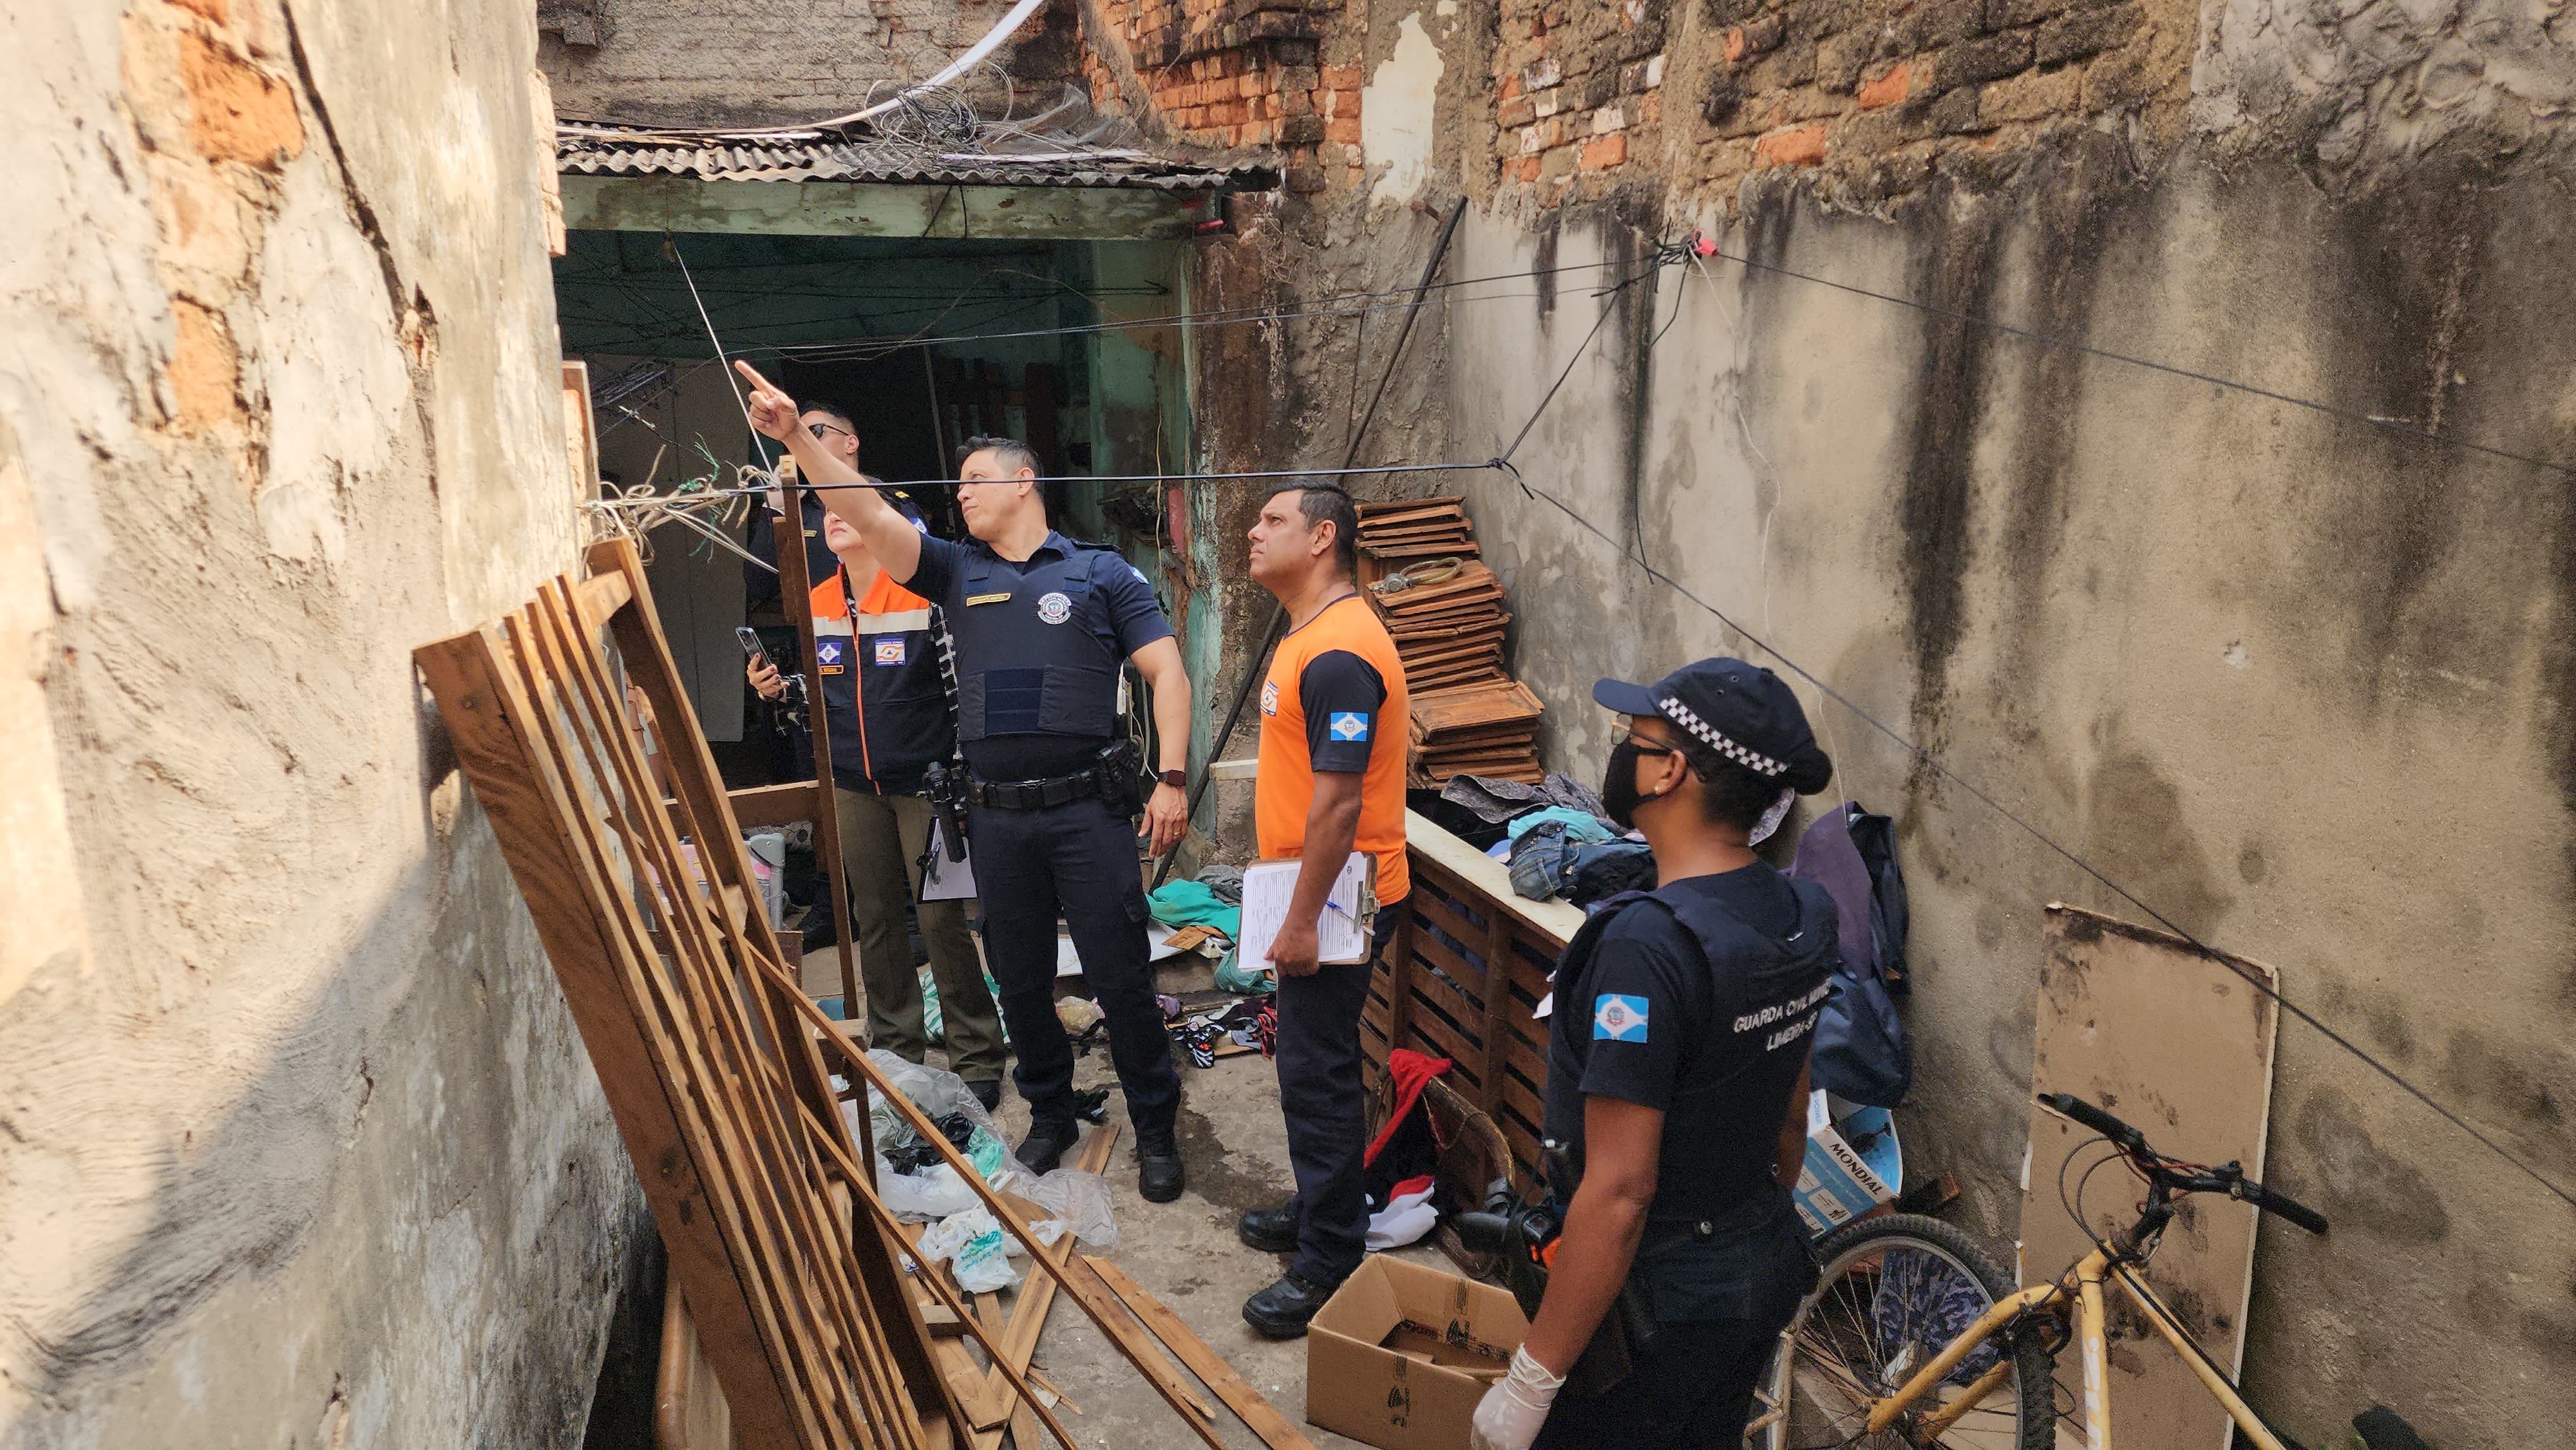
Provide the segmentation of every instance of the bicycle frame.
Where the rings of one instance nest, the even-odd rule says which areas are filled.
[[[1869,1435],[1884,1432],[1907,1410],[1934,1393],[1944,1378],[1967,1356],[2022,1313],[2064,1311],[2072,1300],[2075,1333],[2082,1350],[2084,1416],[2088,1450],[2111,1450],[2104,1281],[2116,1282],[2184,1359],[2258,1450],[2284,1450],[2283,1446],[2238,1395],[2187,1343],[2175,1325],[2174,1315],[2127,1262],[2115,1262],[2105,1250],[2096,1249],[2059,1281],[2031,1286],[2001,1300],[1918,1371],[1897,1392],[1873,1405],[1864,1428]],[[2013,1366],[2007,1355],[1921,1424],[1923,1430],[1936,1437],[2001,1385]]]

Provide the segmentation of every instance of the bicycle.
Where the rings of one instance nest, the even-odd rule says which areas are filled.
[[[2081,1411],[2089,1450],[2110,1448],[2104,1286],[2116,1284],[2183,1357],[2259,1450],[2299,1450],[2249,1408],[2231,1381],[2139,1274],[2175,1212],[2176,1195],[2221,1193],[2322,1236],[2329,1226],[2318,1213],[2247,1178],[2238,1162],[2212,1167],[2156,1154],[2139,1130],[2070,1094],[2042,1094],[2039,1103],[2093,1131],[2115,1148],[2085,1170],[2124,1160],[2147,1187],[2136,1224],[2111,1236],[2057,1280],[2019,1288],[1960,1231],[1928,1216],[1898,1215],[1854,1222],[1819,1244],[1820,1279],[1788,1328],[1746,1437],[1764,1450],[1835,1450],[1858,1445],[2054,1450],[2058,1412],[2052,1360],[2070,1337],[2082,1347]],[[2068,1210],[2082,1223],[2080,1178]]]

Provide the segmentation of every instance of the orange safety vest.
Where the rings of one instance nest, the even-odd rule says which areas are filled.
[[[1384,626],[1365,599],[1354,594],[1335,602],[1280,641],[1264,685],[1255,795],[1257,846],[1263,859],[1299,856],[1313,793],[1313,776],[1300,680],[1307,664],[1318,655],[1337,650],[1352,653],[1376,669],[1389,694],[1367,727],[1372,735],[1353,847],[1377,857],[1376,898],[1382,905],[1400,901],[1410,892],[1405,835],[1409,700],[1401,658]]]

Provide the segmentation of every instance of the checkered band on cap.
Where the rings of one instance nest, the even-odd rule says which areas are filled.
[[[1784,774],[1790,768],[1787,764],[1752,750],[1721,733],[1674,697],[1666,696],[1658,701],[1660,712],[1705,744],[1727,758],[1763,776],[1772,777]]]

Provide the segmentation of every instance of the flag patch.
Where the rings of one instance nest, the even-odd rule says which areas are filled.
[[[1347,742],[1367,741],[1370,736],[1370,716],[1360,712],[1334,712],[1331,717],[1328,725],[1329,733],[1337,740]]]
[[[840,672],[843,666],[844,639],[822,638],[816,641],[817,662],[820,672],[827,674]]]
[[[1279,690],[1275,681],[1266,681],[1262,690],[1260,708],[1264,716],[1275,716],[1278,710],[1279,700]]]
[[[874,663],[880,666],[899,666],[905,662],[905,640],[900,636],[878,638],[874,643]]]
[[[1593,1037],[1597,1040],[1644,1043],[1648,1040],[1649,1003],[1645,998],[1626,994],[1604,994],[1597,999]]]

